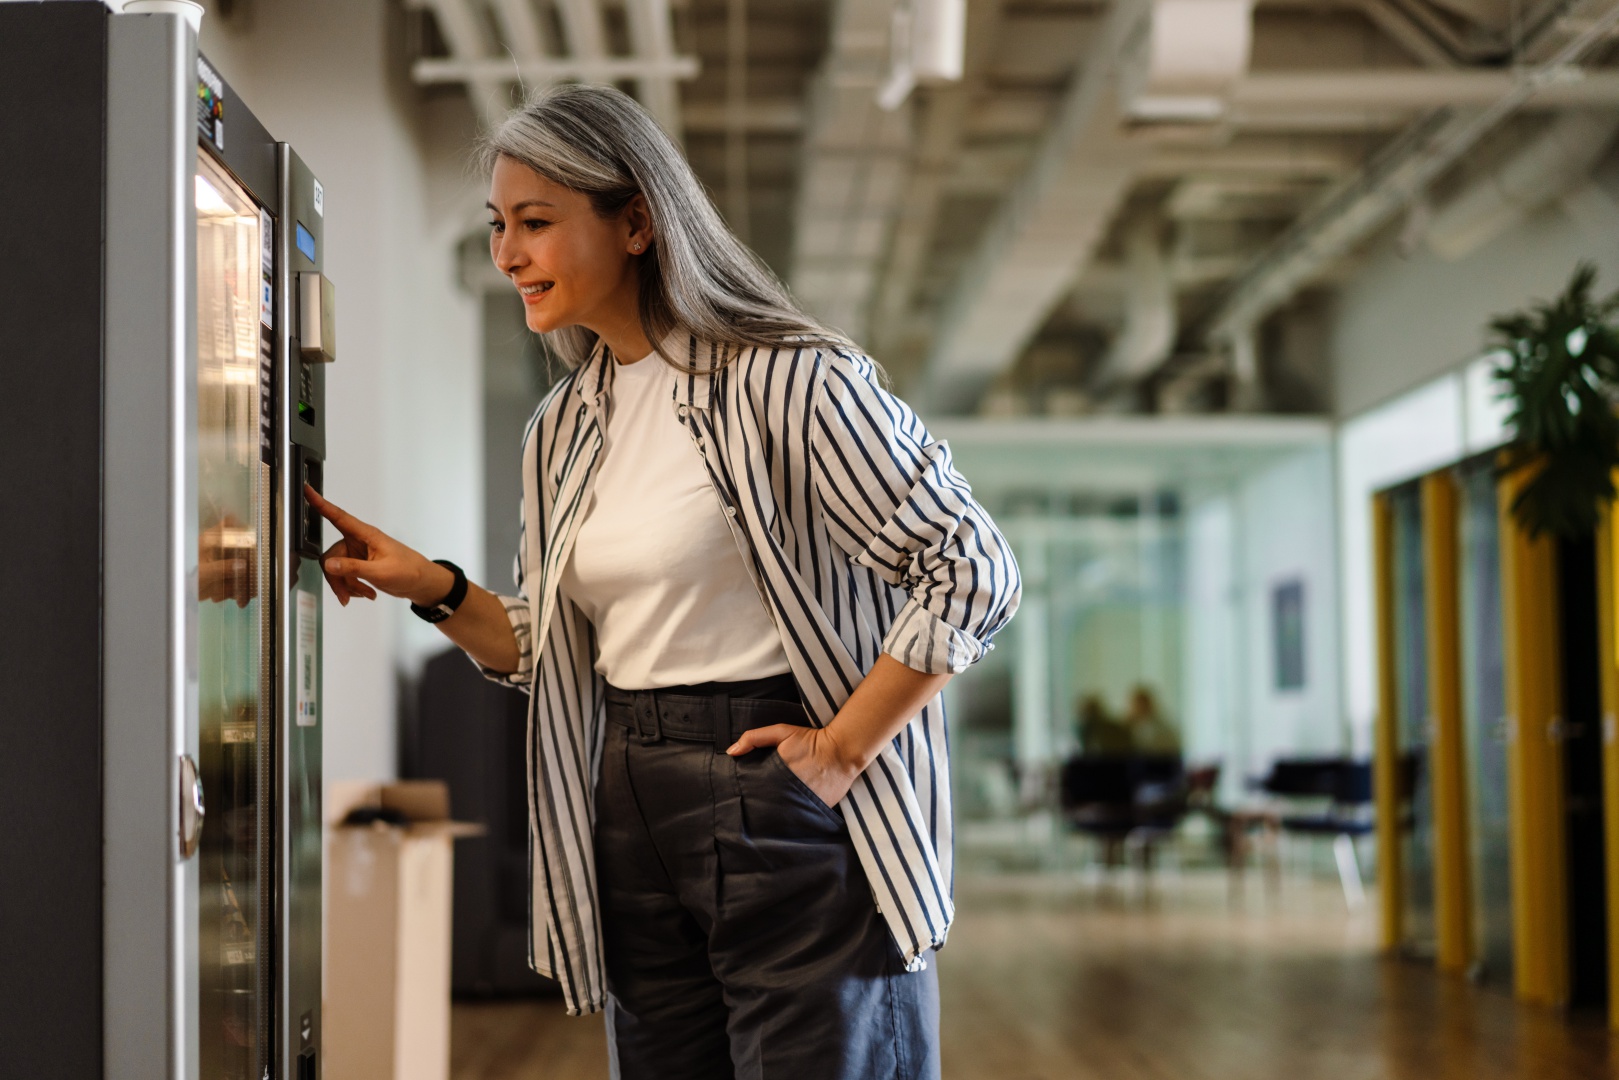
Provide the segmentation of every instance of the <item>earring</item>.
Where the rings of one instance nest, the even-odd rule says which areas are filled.
[[[637,242],[632,245],[632,250],[637,253],[641,251],[643,246],[641,242]]]

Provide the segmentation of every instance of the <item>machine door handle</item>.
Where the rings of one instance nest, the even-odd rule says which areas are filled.
[[[191,858],[197,850],[206,812],[203,787],[195,762],[189,754],[181,754],[179,762],[179,801],[178,830],[179,850],[182,861]]]

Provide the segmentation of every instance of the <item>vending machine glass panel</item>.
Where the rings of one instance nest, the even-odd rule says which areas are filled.
[[[255,1080],[263,1074],[271,951],[267,943],[270,831],[267,794],[272,788],[269,753],[274,702],[271,607],[261,599],[273,593],[272,476],[261,437],[271,348],[272,223],[246,192],[207,153],[198,153],[196,182],[197,290],[197,424],[199,544],[197,598],[200,770],[209,808],[200,848],[200,1071],[205,1080]]]

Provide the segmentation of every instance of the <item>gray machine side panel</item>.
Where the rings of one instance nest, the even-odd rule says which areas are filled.
[[[105,1078],[195,1078],[196,862],[180,860],[177,840],[178,754],[197,753],[194,606],[197,548],[195,415],[196,336],[194,182],[195,39],[181,18],[167,15],[114,15],[109,36],[107,125],[104,606],[105,616],[105,819]]]
[[[283,1079],[296,1080],[300,1055],[314,1055],[317,1075],[323,1050],[321,1000],[322,969],[323,729],[320,609],[325,584],[316,560],[295,554],[295,541],[304,500],[300,465],[324,460],[325,437],[324,364],[301,365],[291,332],[295,319],[288,317],[277,337],[279,377],[278,397],[281,428],[291,439],[283,445],[280,534],[282,545],[280,592],[286,597],[279,629],[281,665],[281,721],[278,745],[279,913],[283,934],[280,944],[278,1044]],[[294,283],[298,272],[323,269],[325,249],[324,219],[314,206],[315,176],[292,148],[281,145],[281,228],[278,238],[280,309],[290,314],[296,310]],[[313,722],[298,723],[298,593],[311,595],[315,606],[314,688],[316,708]],[[313,425],[299,420],[295,410],[303,368],[309,367],[317,414]],[[315,261],[297,249],[291,238],[301,222],[315,240]]]
[[[107,9],[98,4],[0,4],[0,252],[0,361],[9,409],[0,437],[0,588],[17,615],[0,621],[0,814],[0,873],[4,878],[0,927],[0,1077],[93,1076],[101,1075],[101,733],[100,630],[101,301],[96,274],[100,256]]]

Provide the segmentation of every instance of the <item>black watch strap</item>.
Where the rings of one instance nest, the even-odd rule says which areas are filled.
[[[433,560],[433,562],[450,570],[454,576],[452,588],[444,598],[434,605],[426,606],[411,604],[411,610],[419,617],[431,623],[442,622],[453,614],[464,600],[468,590],[468,583],[464,571],[457,565],[447,560]]]

